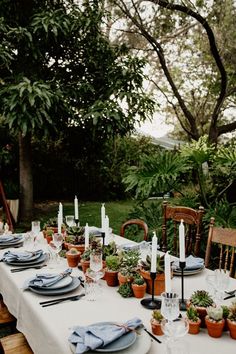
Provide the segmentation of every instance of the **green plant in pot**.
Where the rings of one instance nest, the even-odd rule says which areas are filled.
[[[118,273],[120,265],[120,257],[117,255],[109,255],[111,256],[107,256],[105,262],[106,262],[105,275],[105,279],[107,283],[108,286],[117,286],[118,284]]]
[[[228,326],[231,338],[236,339],[236,302],[233,302],[229,307],[229,312],[228,316],[227,321]]]
[[[143,298],[146,292],[146,289],[147,285],[144,278],[143,278],[141,274],[137,273],[134,276],[132,284],[131,284],[134,295],[137,298]]]
[[[85,244],[84,227],[73,226],[71,227],[67,227],[66,231],[65,242],[66,247],[69,249],[73,247],[80,251],[81,253],[84,252]]]
[[[193,334],[198,334],[200,330],[201,319],[199,317],[197,309],[193,306],[192,305],[187,308],[186,314],[188,321],[189,325],[189,329],[188,333]]]
[[[160,310],[156,309],[152,311],[152,317],[150,323],[151,323],[152,333],[156,335],[163,335],[162,326],[161,328],[161,323],[164,318]]]
[[[205,316],[207,315],[206,308],[210,306],[214,305],[214,303],[213,299],[207,291],[203,290],[196,290],[191,296],[189,301],[189,305],[192,305],[196,307],[199,317],[201,320],[201,327],[205,327]]]
[[[72,267],[77,267],[79,263],[80,259],[80,253],[77,249],[73,248],[70,249],[70,250],[66,252],[66,256],[68,264],[68,266],[74,268]]]
[[[133,295],[133,291],[130,283],[128,281],[127,283],[121,284],[119,287],[118,292],[121,296],[125,298],[132,297]]]
[[[161,255],[157,254],[156,269],[156,274],[157,272],[156,278],[154,282],[154,295],[159,295],[163,292],[165,291],[165,284],[164,263],[164,255]],[[144,278],[147,284],[147,293],[152,294],[152,280],[150,276],[151,264],[151,257],[147,254],[146,261],[142,260],[140,263],[140,272],[141,274]]]
[[[121,258],[120,269],[118,276],[119,282],[120,284],[128,282],[132,282],[135,274],[137,273],[139,261],[140,261],[140,253],[138,250],[134,250],[130,249],[132,250],[123,250],[120,254]]]
[[[113,255],[117,255],[117,246],[115,242],[116,241],[111,241],[108,245],[104,245],[103,250],[103,259],[105,260],[107,256]]]
[[[207,316],[205,317],[205,321],[208,332],[208,334],[212,337],[217,338],[221,336],[224,328],[224,325],[225,321],[223,317],[223,309],[221,306],[217,307],[216,307],[211,306],[207,308]]]

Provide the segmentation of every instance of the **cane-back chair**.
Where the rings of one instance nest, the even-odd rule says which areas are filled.
[[[120,231],[120,236],[125,237],[125,232],[128,228],[128,227],[133,225],[137,225],[138,227],[139,228],[143,230],[143,240],[147,241],[148,237],[148,227],[146,223],[143,220],[139,219],[130,219],[122,224]]]
[[[229,228],[215,227],[214,224],[214,218],[211,218],[210,223],[208,235],[208,239],[207,243],[205,259],[205,267],[217,268],[227,270],[229,270],[231,277],[236,277],[236,259],[235,255],[236,249],[236,229]]]
[[[188,207],[180,206],[170,206],[166,200],[163,204],[163,217],[162,232],[161,249],[164,253],[169,250],[172,254],[178,256],[179,250],[179,232],[178,228],[182,219],[185,227],[185,249],[186,255],[191,255],[200,256],[201,233],[202,223],[202,219],[204,211],[204,208],[200,206],[198,210],[193,209]]]

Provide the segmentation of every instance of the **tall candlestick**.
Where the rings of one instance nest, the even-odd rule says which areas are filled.
[[[179,226],[179,256],[181,257],[179,257],[181,262],[185,262],[185,228],[183,222],[183,220],[181,220],[181,222]]]
[[[170,293],[171,291],[171,265],[169,252],[168,251],[165,255],[165,263],[164,261],[165,265],[165,292]]]
[[[152,243],[152,247],[151,264],[151,272],[156,272],[156,268],[157,254],[157,237],[155,232],[153,232]]]
[[[61,201],[59,204],[59,212],[61,220],[61,223],[63,223],[63,207]]]
[[[105,219],[105,223],[104,221],[105,225],[105,230],[104,228],[105,234],[105,244],[106,246],[109,242],[109,218],[106,214]]]
[[[58,212],[58,234],[61,234],[62,228],[61,217],[60,212]]]
[[[85,248],[86,250],[89,246],[89,228],[88,223],[86,223],[85,230]]]
[[[102,232],[105,232],[105,205],[106,204],[102,203],[101,210],[101,226]]]
[[[77,196],[75,196],[74,201],[74,210],[75,220],[79,220],[79,216],[78,205],[78,201]]]

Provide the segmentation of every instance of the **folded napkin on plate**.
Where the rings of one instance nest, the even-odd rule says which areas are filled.
[[[35,278],[32,279],[26,282],[26,283],[23,287],[24,289],[28,289],[29,287],[33,287],[42,288],[49,287],[55,284],[61,280],[62,279],[70,275],[73,269],[69,268],[63,272],[56,274],[36,274]]]
[[[81,354],[87,351],[96,349],[102,346],[105,346],[110,343],[114,341],[123,335],[131,330],[133,330],[142,325],[142,321],[136,317],[122,324],[117,323],[103,323],[105,324],[100,323],[91,325],[84,327],[81,326],[75,327],[73,332],[68,339],[70,343],[74,344],[76,347],[76,354]]]
[[[11,235],[4,235],[0,236],[0,243],[3,243],[8,242],[14,240],[14,237]]]
[[[19,261],[25,261],[36,260],[43,254],[43,250],[38,250],[34,252],[26,251],[21,252],[9,251],[5,252],[2,258],[2,260],[6,262]]]
[[[204,259],[190,255],[191,256],[186,257],[186,265],[185,270],[192,270],[199,269],[204,267]],[[173,262],[173,266],[177,268],[175,269],[180,269],[179,266],[179,261],[177,260]]]

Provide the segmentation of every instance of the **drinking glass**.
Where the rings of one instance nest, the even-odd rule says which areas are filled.
[[[222,302],[224,296],[224,292],[227,290],[228,290],[230,279],[229,275],[229,271],[222,269],[217,269],[214,271],[215,277],[215,281],[216,297],[216,301],[220,303]]]
[[[52,237],[53,237],[52,241],[49,243],[49,247],[50,245],[52,251],[56,254],[56,262],[59,263],[60,261],[59,253],[61,250],[62,249],[63,237],[61,234],[55,233],[54,233]]]
[[[161,325],[163,332],[167,337],[166,346],[166,354],[189,354],[189,350],[188,345],[183,339],[183,338],[188,332],[189,328],[189,324],[187,318],[177,318],[170,324],[165,318],[162,322]]]
[[[40,232],[40,221],[36,220],[34,220],[33,222],[32,220],[31,227],[31,231],[34,235],[36,237]]]
[[[180,312],[179,307],[179,298],[178,294],[174,293],[167,293],[165,292],[161,294],[161,312],[164,318],[170,322],[171,322],[177,318],[178,318]]]
[[[87,279],[86,283],[87,283],[86,287],[88,296],[87,299],[91,301],[96,299],[96,295],[100,295],[99,294],[98,280],[102,278],[104,275],[102,257],[102,253],[97,253],[95,252],[90,254],[90,267],[87,269],[86,274]]]
[[[75,226],[75,222],[74,215],[67,215],[65,216],[66,224],[70,227]]]

